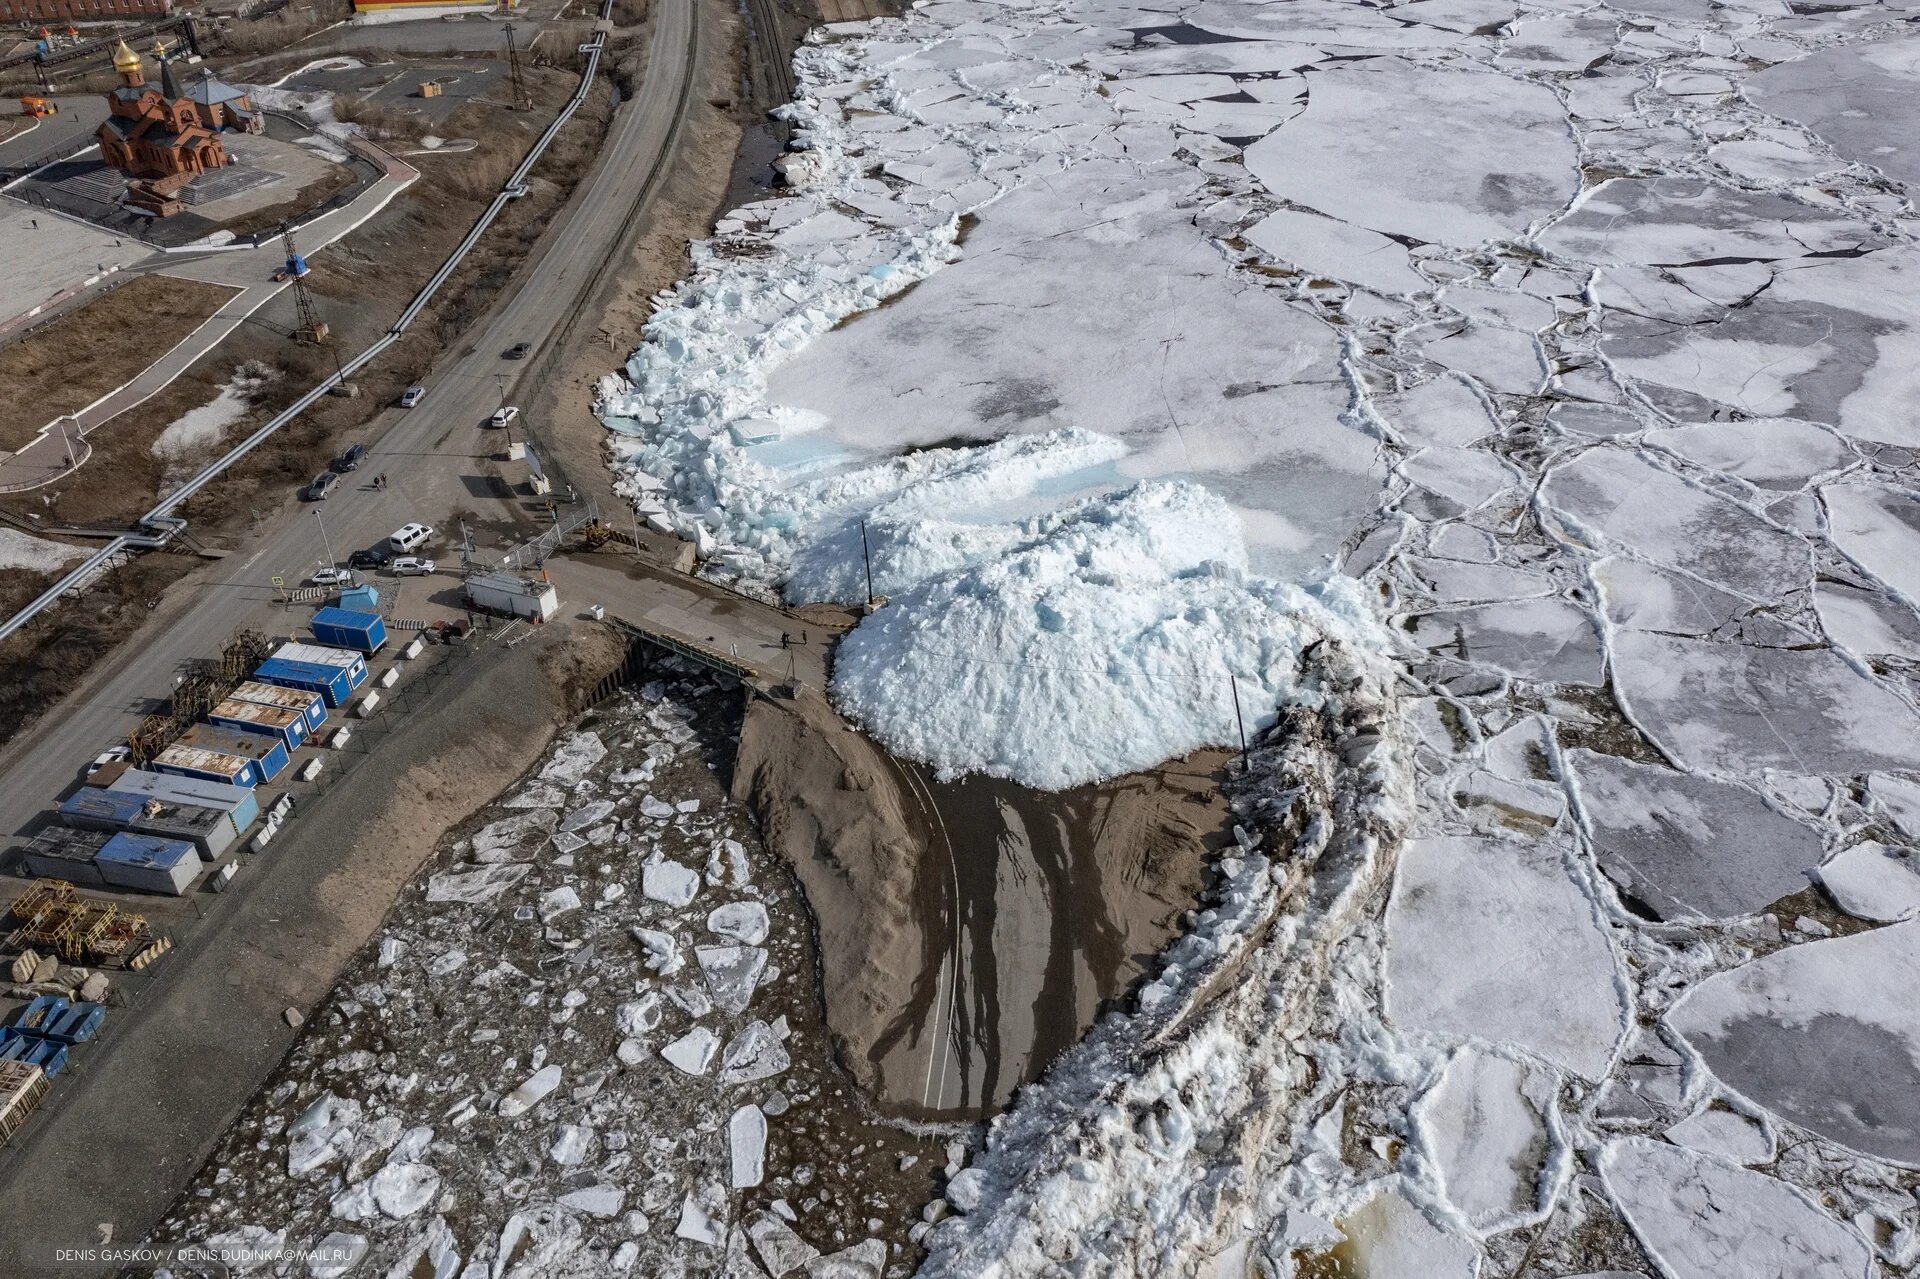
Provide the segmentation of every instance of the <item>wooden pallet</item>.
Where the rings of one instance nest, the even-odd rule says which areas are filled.
[[[17,1061],[0,1061],[0,1144],[4,1144],[23,1127],[49,1089],[48,1081],[41,1067]]]

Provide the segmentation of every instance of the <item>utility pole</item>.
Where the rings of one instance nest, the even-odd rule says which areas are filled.
[[[874,591],[871,567],[870,550],[865,519],[861,518],[860,523],[861,539],[866,578],[867,596],[867,611],[870,615],[874,610]]]
[[[310,293],[304,283],[304,277],[309,271],[306,261],[298,252],[293,238],[291,224],[283,221],[281,225],[281,235],[286,251],[285,269],[292,282],[298,317],[298,326],[294,335],[296,339],[322,343],[328,337],[328,328],[317,316]]]
[[[1250,769],[1247,744],[1241,707],[1237,692],[1237,678],[1230,673],[1229,678],[1239,735],[1242,772],[1244,776]]]
[[[527,110],[531,108],[531,100],[525,88],[514,32],[514,24],[510,21],[503,26],[507,51],[513,110]]]
[[[328,567],[337,567],[337,563],[334,557],[324,526],[320,511],[316,508],[314,512],[316,521],[319,525],[324,547],[326,551]]]

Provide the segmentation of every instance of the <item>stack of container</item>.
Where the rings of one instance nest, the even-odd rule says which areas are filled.
[[[203,724],[188,729],[175,743],[155,757],[151,765],[155,772],[200,778],[250,788],[271,780],[287,767],[289,760],[284,742],[263,734],[242,732]]]
[[[266,705],[231,697],[217,704],[204,718],[207,724],[236,731],[270,735],[283,744],[289,752],[300,747],[307,739],[309,728],[305,713],[289,707]]]
[[[327,707],[336,708],[345,704],[351,696],[353,685],[348,671],[335,665],[297,661],[276,656],[262,663],[254,672],[255,681],[320,695]]]
[[[250,680],[240,684],[229,695],[230,700],[273,706],[297,711],[305,717],[308,734],[323,725],[327,717],[326,702],[317,692]]]
[[[216,809],[226,814],[237,836],[244,835],[259,818],[260,808],[258,799],[253,790],[198,778],[169,775],[134,769],[127,771],[114,781],[112,790],[161,800],[168,803]]]
[[[289,661],[336,668],[347,672],[349,689],[358,689],[366,680],[368,675],[365,657],[359,653],[342,648],[323,645],[288,642],[275,651],[272,660]]]

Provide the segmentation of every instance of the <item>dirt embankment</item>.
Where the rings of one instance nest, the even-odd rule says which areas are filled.
[[[1084,1033],[1106,1004],[1127,992],[1176,933],[1202,887],[1208,852],[1226,840],[1227,812],[1217,786],[1222,759],[1216,752],[1074,791],[1046,794],[990,778],[932,783],[844,725],[824,704],[804,700],[754,702],[743,727],[733,793],[757,814],[770,847],[788,858],[803,886],[818,932],[826,1015],[845,1067],[883,1108],[915,1118],[969,1118],[991,1113]]]

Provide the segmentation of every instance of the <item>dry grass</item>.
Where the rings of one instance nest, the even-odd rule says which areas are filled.
[[[302,6],[297,15],[291,6],[274,14],[251,21],[231,21],[217,31],[209,43],[220,54],[247,55],[275,52],[314,32],[343,20],[351,15],[351,5],[344,0],[323,0],[310,6]]]
[[[8,391],[0,400],[0,447],[12,452],[29,443],[50,420],[82,408],[126,382],[212,314],[238,291],[227,286],[144,274],[90,304],[5,347],[0,347],[0,382]]]

